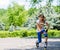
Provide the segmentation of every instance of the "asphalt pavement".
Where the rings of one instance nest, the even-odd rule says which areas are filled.
[[[42,42],[39,46],[39,48],[36,48],[35,43],[37,39],[35,38],[0,38],[0,50],[44,50],[44,39],[42,39]],[[49,39],[48,38],[48,43],[47,50],[60,50],[60,39],[56,38],[52,39],[53,38]]]

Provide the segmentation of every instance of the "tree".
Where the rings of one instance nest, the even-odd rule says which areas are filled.
[[[60,6],[54,6],[54,10],[58,13],[60,13]]]
[[[54,0],[46,0],[46,5],[45,6],[42,6],[41,2],[43,2],[43,0],[30,0],[32,4],[32,6],[30,6],[36,8],[37,6],[36,5],[40,6],[38,8],[39,9],[38,12],[36,12],[36,14],[34,15],[35,16],[35,18],[41,13],[44,14],[46,16],[47,20],[50,25],[50,26],[53,26],[55,24],[56,25],[56,23],[59,19],[57,19],[57,17],[59,18],[58,16],[60,15],[56,13],[55,9],[54,9],[54,6],[52,6],[52,3]],[[32,23],[32,20],[31,20],[31,23]],[[60,9],[58,10],[59,11]],[[38,15],[36,16],[36,15]],[[57,10],[57,9],[56,9]],[[33,18],[34,18],[34,17]],[[34,20],[34,19],[33,19]],[[57,19],[57,20],[56,19]]]
[[[24,8],[24,6],[21,6],[15,3],[14,2],[13,7],[10,7],[9,5],[7,12],[7,14],[9,18],[8,19],[9,24],[10,26],[12,22],[15,26],[16,25],[21,26],[26,20],[27,16],[27,12]]]
[[[0,9],[0,17],[4,15],[6,12],[6,10],[4,9]]]
[[[37,12],[39,10],[36,8],[30,8],[28,11],[28,15],[30,16],[36,13],[34,12]]]

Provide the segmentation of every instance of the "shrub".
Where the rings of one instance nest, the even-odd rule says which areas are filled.
[[[48,33],[48,37],[60,37],[60,30],[49,30]]]
[[[0,31],[0,38],[3,38],[8,37],[8,33],[10,32],[7,31]]]
[[[25,29],[23,30],[11,32],[7,31],[0,31],[0,38],[13,37],[28,37],[32,36],[33,37],[37,37],[37,33],[36,30],[32,29],[28,30]],[[57,30],[50,30],[48,31],[48,35],[49,39],[51,37],[55,38],[53,37],[60,37],[60,29],[59,31]],[[43,37],[43,36],[42,35],[42,37]]]

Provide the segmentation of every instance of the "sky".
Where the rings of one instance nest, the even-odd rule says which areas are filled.
[[[15,2],[19,4],[20,5],[25,5],[25,8],[28,9],[30,4],[31,3],[24,1],[26,0],[0,0],[0,8],[4,8],[5,9],[10,5],[12,5],[12,2]],[[57,5],[57,0],[53,0],[55,1],[51,4],[53,5]],[[44,0],[41,4],[44,6],[46,4],[45,1],[47,0]]]

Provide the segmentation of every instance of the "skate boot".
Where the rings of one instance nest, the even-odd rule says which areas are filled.
[[[45,48],[47,48],[47,42],[45,42],[44,47]]]
[[[38,40],[36,43],[36,46],[38,49],[39,45]]]

